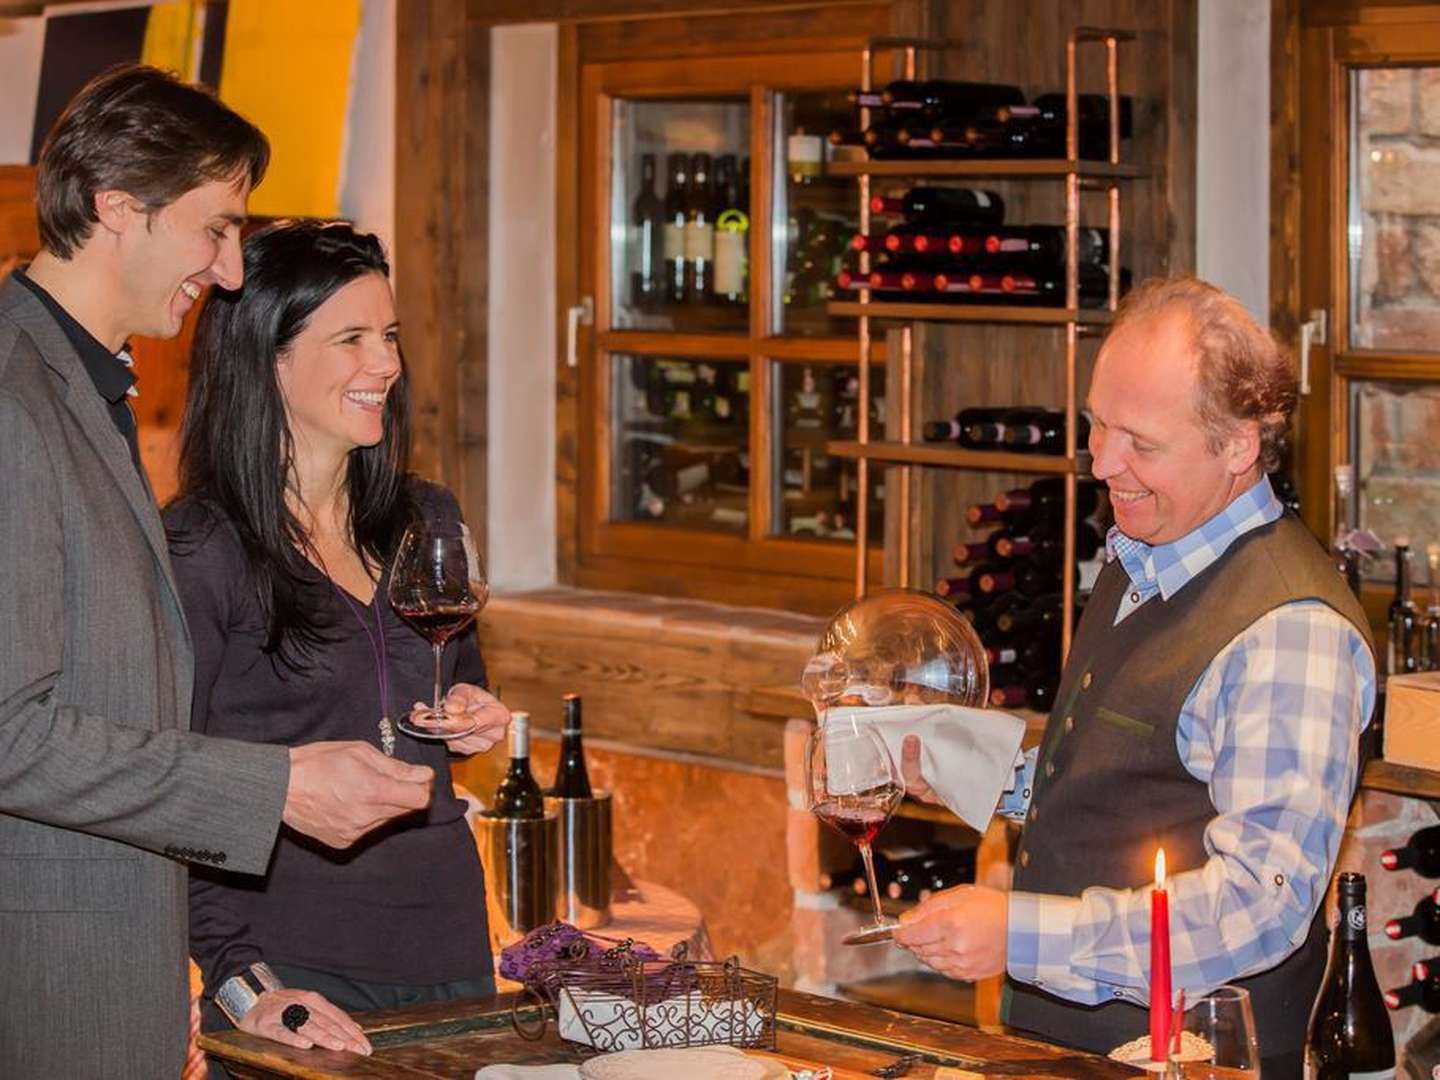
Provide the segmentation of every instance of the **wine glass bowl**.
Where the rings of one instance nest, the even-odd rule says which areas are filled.
[[[1185,1080],[1260,1080],[1260,1058],[1254,1018],[1248,990],[1233,986],[1222,986],[1186,1008],[1181,1020],[1181,1053],[1171,1055],[1169,1076]]]
[[[389,601],[398,614],[431,642],[435,663],[434,700],[430,709],[418,709],[399,721],[398,727],[412,736],[430,739],[453,739],[474,731],[475,721],[456,721],[445,712],[442,679],[442,657],[446,644],[469,625],[488,600],[489,590],[483,564],[468,529],[463,523],[445,524],[421,520],[408,528],[401,541],[392,564],[388,590]]]
[[[903,781],[882,737],[867,723],[852,716],[836,716],[818,725],[809,735],[806,758],[807,804],[812,813],[860,850],[874,911],[874,924],[844,937],[845,944],[872,944],[889,940],[897,924],[883,915],[870,845],[889,819],[905,794]]]

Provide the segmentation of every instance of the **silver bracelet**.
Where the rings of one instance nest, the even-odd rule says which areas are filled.
[[[215,1004],[234,1026],[238,1027],[241,1019],[257,1004],[259,993],[283,989],[284,985],[265,962],[257,962],[223,982],[214,995]]]

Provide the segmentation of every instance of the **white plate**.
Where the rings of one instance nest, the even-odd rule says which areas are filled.
[[[678,1076],[690,1080],[790,1080],[790,1072],[781,1062],[766,1058],[752,1057],[728,1045],[674,1049],[630,1050],[598,1056],[582,1063],[578,1069],[582,1080],[674,1080]]]

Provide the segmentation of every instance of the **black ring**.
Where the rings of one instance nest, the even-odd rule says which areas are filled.
[[[292,1032],[297,1032],[309,1020],[310,1012],[304,1004],[294,1003],[284,1009],[281,1016],[281,1025]]]

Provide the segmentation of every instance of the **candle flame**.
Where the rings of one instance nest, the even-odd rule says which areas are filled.
[[[1163,847],[1157,850],[1155,861],[1155,886],[1156,890],[1164,890],[1166,878],[1166,865]]]

